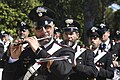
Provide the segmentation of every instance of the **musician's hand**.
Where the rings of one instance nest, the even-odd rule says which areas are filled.
[[[54,60],[51,60],[47,62],[47,68],[49,72],[51,72],[50,69],[51,66]]]
[[[34,52],[36,52],[36,51],[40,45],[38,42],[37,38],[35,36],[31,37],[25,38],[25,41],[27,41]]]
[[[113,63],[114,67],[118,67],[119,66],[118,61],[113,61]]]
[[[19,57],[21,54],[21,53],[23,50],[22,44],[18,45],[19,46],[14,46],[12,43],[9,48],[11,56],[11,58],[15,59],[19,59]],[[21,42],[20,41],[20,40],[16,40],[15,43]]]

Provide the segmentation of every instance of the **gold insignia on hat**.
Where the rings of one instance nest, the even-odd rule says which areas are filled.
[[[113,64],[109,65],[112,67],[113,67]]]
[[[65,20],[66,25],[67,23],[67,27],[70,26],[68,25],[73,23],[73,19],[67,19],[68,20]]]
[[[100,25],[101,28],[104,28],[106,25],[102,23]]]
[[[58,28],[58,27],[54,27],[56,31]]]
[[[120,33],[120,31],[117,30],[116,33],[118,36]]]
[[[46,9],[42,7],[38,7],[36,11],[37,12],[39,17],[43,16],[43,12],[47,12],[47,9]]]
[[[21,26],[23,26],[27,24],[25,22],[21,22]]]
[[[44,14],[41,13],[39,13],[38,16],[40,17]]]
[[[91,31],[94,32],[99,29],[97,27],[93,27],[92,26]]]
[[[2,34],[6,33],[4,32],[6,31],[1,31]]]
[[[45,21],[45,25],[48,25],[48,21]]]
[[[67,62],[72,63],[72,60],[70,59],[67,60],[69,61]]]
[[[82,57],[79,57],[79,59],[82,59]]]

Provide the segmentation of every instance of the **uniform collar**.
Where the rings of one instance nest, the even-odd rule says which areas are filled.
[[[109,37],[105,43],[104,41],[104,44],[109,45],[110,41]]]
[[[45,48],[49,46],[54,40],[53,37],[50,42],[44,45]]]
[[[109,39],[105,42],[101,44],[106,44],[105,50],[108,51],[111,47],[110,38],[107,38]]]
[[[72,48],[75,49],[78,43],[78,41],[76,41],[74,45],[73,44]]]
[[[97,53],[99,49],[98,47],[96,50],[95,48],[94,52],[93,50],[94,54],[98,54]]]

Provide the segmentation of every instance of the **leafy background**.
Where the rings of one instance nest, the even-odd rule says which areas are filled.
[[[55,11],[56,15],[55,22],[56,20],[56,26],[60,27],[64,27],[62,25],[62,21],[66,18],[72,18],[76,20],[80,23],[81,26],[80,27],[81,30],[80,33],[82,37],[83,42],[86,44],[87,39],[87,35],[86,32],[88,29],[96,24],[100,23],[104,23],[108,24],[111,30],[113,36],[115,30],[118,28],[120,28],[120,22],[119,24],[120,18],[120,10],[118,10],[115,12],[110,8],[107,7],[113,3],[118,3],[116,4],[120,5],[120,0],[0,0],[0,31],[4,30],[8,32],[14,36],[17,36],[16,32],[17,26],[17,22],[22,21],[26,22],[30,25],[32,26],[32,23],[27,16],[31,9],[37,6],[43,5],[48,7]]]

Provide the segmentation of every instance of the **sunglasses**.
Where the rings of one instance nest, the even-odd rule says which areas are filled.
[[[26,32],[28,30],[26,29],[20,29],[20,31]]]
[[[46,29],[52,27],[50,25],[46,25],[44,26],[39,26],[41,27],[36,27],[35,30],[42,30],[43,28],[44,27]]]

